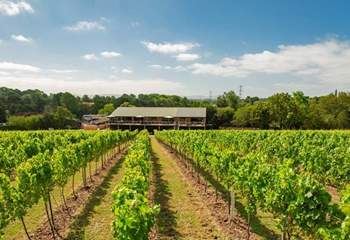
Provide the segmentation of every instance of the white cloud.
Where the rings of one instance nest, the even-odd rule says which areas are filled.
[[[86,54],[82,56],[82,58],[89,61],[94,60],[98,60],[98,59],[95,54]]]
[[[0,76],[9,76],[12,74],[10,72],[0,71]]]
[[[183,53],[181,53],[175,56],[175,58],[179,61],[192,61],[197,60],[201,57],[197,54]]]
[[[103,51],[105,52],[101,52],[100,55],[103,58],[108,59],[115,58],[121,56],[121,54],[117,52],[109,51]],[[88,60],[99,60],[99,58],[93,53],[88,53],[90,54],[86,54],[82,56],[83,59]]]
[[[16,71],[34,72],[40,72],[41,70],[40,68],[35,66],[23,64],[19,64],[10,62],[0,62],[0,70],[7,71],[11,71],[9,72]]]
[[[107,23],[111,22],[111,20],[105,17],[100,17],[100,21],[103,22],[107,22]]]
[[[80,71],[73,69],[49,69],[48,72],[60,74],[63,74],[76,73]]]
[[[179,94],[183,92],[185,88],[181,83],[160,79],[112,79],[106,80],[105,78],[97,79],[89,79],[83,76],[81,80],[76,78],[72,79],[68,77],[49,77],[45,74],[16,74],[18,75],[0,76],[0,85],[11,88],[22,89],[39,89],[49,93],[70,91],[69,92],[80,95],[85,94],[93,95],[98,94],[119,95],[125,93],[132,93],[134,94],[145,93]]]
[[[133,73],[134,72],[130,69],[125,68],[121,70],[122,73],[129,74]]]
[[[64,27],[65,30],[73,32],[85,31],[98,30],[104,30],[106,29],[104,25],[100,22],[94,21],[80,21],[71,26],[68,26]]]
[[[153,65],[149,65],[150,68],[158,70],[170,70],[178,72],[187,71],[187,68],[183,66],[179,65],[175,66],[162,65],[154,64]]]
[[[139,27],[140,26],[140,22],[136,21],[134,21],[129,24],[133,27]]]
[[[165,54],[170,54],[183,53],[188,51],[194,48],[194,47],[198,47],[200,45],[197,43],[191,43],[187,42],[183,43],[170,43],[166,42],[162,43],[146,42],[140,42],[151,52],[155,52]]]
[[[24,43],[28,43],[32,42],[32,39],[24,36],[20,34],[18,35],[11,35],[11,38],[16,41]]]
[[[152,64],[154,65],[149,65],[150,68],[157,69],[162,69],[162,65],[156,64]]]
[[[103,51],[105,52],[101,52],[100,55],[105,58],[115,58],[121,56],[121,54],[117,52],[109,51]]]
[[[173,70],[179,72],[187,71],[187,68],[183,66],[177,65],[179,66],[171,67],[170,70]]]
[[[102,94],[119,95],[125,93],[131,93],[135,94],[144,93],[149,93],[178,94],[182,93],[185,89],[182,83],[161,79],[131,79],[114,77],[113,79],[107,79],[104,77],[91,77],[91,73],[87,75],[77,70],[71,69],[46,69],[35,66],[8,62],[0,62],[0,86],[5,86],[10,88],[23,89],[39,89],[48,93],[69,91],[76,95],[89,94],[93,95],[98,94]],[[47,73],[65,73],[60,75]],[[69,73],[75,73],[74,77]]]
[[[269,51],[264,51],[260,53],[250,54],[245,54],[238,58],[223,58],[220,62],[213,64],[207,64],[195,63],[188,67],[195,74],[207,74],[228,77],[228,76],[243,77],[247,77],[253,74],[259,73],[268,74],[292,74],[299,77],[315,78],[322,82],[349,82],[350,76],[350,42],[344,42],[333,39],[317,43],[305,45],[297,45],[279,46],[277,51],[273,52]]]
[[[19,14],[23,12],[32,13],[34,13],[34,11],[31,5],[25,1],[15,2],[7,0],[0,0],[0,14],[2,14],[8,16],[14,16]]]

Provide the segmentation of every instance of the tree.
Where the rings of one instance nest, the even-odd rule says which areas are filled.
[[[309,104],[309,112],[306,116],[305,124],[305,128],[320,129],[341,129],[350,127],[350,93],[341,92],[338,94],[331,94],[317,98],[312,99]]]
[[[43,115],[32,115],[30,116],[10,116],[7,123],[10,128],[10,129],[23,130],[36,130],[43,129]]]
[[[211,127],[218,128],[217,115],[217,110],[216,106],[213,105],[208,103],[201,106],[202,107],[206,107],[206,120],[207,124],[208,124],[212,125],[208,127]]]
[[[77,98],[73,95],[71,93],[65,92],[60,97],[60,106],[62,106],[69,110],[69,112],[70,112],[76,115],[76,116],[80,116],[80,102],[78,98]]]
[[[48,95],[39,90],[29,90],[21,91],[17,89],[12,89],[4,87],[0,87],[0,122],[4,122],[7,117],[14,116],[42,115],[44,120],[42,127],[45,129],[51,127],[57,128],[57,119],[61,120],[56,113],[58,107],[63,107],[71,114],[78,118],[85,114],[92,114],[101,113],[108,114],[115,109],[110,106],[116,106],[129,107],[133,106],[158,107],[203,107],[207,108],[207,122],[215,127],[226,126],[230,126],[232,121],[234,125],[244,127],[286,129],[339,129],[350,128],[350,93],[345,92],[333,93],[325,96],[317,97],[309,97],[304,95],[304,93],[299,91],[292,94],[284,93],[278,93],[266,99],[261,99],[249,96],[242,100],[232,91],[225,92],[213,102],[208,100],[190,99],[183,97],[174,95],[152,94],[140,94],[137,96],[133,94],[124,94],[120,97],[95,95],[92,99],[86,95],[79,97],[67,92]],[[232,118],[228,120],[232,112],[236,112]],[[67,126],[60,123],[59,128]]]
[[[302,126],[303,120],[300,115],[300,113],[297,104],[291,95],[287,93],[278,93],[268,98],[268,102],[270,107],[270,120],[271,120],[270,124],[273,128],[282,129],[290,129],[299,128]]]
[[[48,96],[42,92],[38,90],[30,90],[22,91],[15,89],[11,89],[3,87],[0,90],[0,102],[5,109],[5,110],[9,110],[11,114],[20,113],[36,112],[37,113],[41,111],[48,100]]]
[[[49,112],[44,114],[43,124],[43,128],[47,129],[50,128],[60,129],[71,128],[71,123],[74,119],[74,115],[65,107],[58,106],[53,112]]]
[[[74,119],[74,115],[65,107],[60,106],[56,108],[56,109],[52,115],[52,118],[53,122],[50,127],[61,129],[63,129],[67,127],[67,122]]]
[[[133,105],[128,102],[125,102],[121,104],[120,107],[135,107],[135,105]]]
[[[300,128],[303,127],[309,111],[309,97],[305,96],[303,92],[299,91],[295,92],[292,95],[293,100],[296,106],[297,116],[298,116],[296,120],[295,125],[296,128]]]
[[[247,96],[244,100],[245,103],[249,103],[252,104],[260,100],[259,97],[255,96],[256,97]]]
[[[107,115],[111,114],[114,110],[115,108],[113,104],[111,103],[107,104],[105,104],[103,108],[99,110],[99,112],[97,113]]]
[[[269,103],[265,101],[261,101],[256,104],[256,109],[255,113],[256,123],[255,127],[262,129],[268,129],[270,125],[270,107]]]
[[[117,99],[116,98],[116,102],[115,106],[119,106],[123,104],[125,102],[127,102],[131,104],[132,105],[137,106],[137,99],[135,95],[133,94],[127,95],[129,94],[124,94],[121,96]]]
[[[233,121],[234,125],[241,127],[252,127],[252,115],[255,108],[255,106],[251,104],[247,104],[242,107],[238,108],[234,115],[234,117]]]
[[[48,104],[49,100],[47,95],[43,92],[39,90],[27,90],[20,93],[22,94],[21,98],[21,102],[23,106],[23,112],[30,112],[39,113],[43,112],[45,105]]]
[[[83,95],[82,100],[84,102],[91,102],[91,100],[88,95]]]
[[[7,113],[4,107],[2,106],[0,106],[0,123],[2,123],[6,122],[7,118]]]
[[[326,128],[326,127],[322,118],[324,117],[323,112],[323,111],[320,106],[317,98],[313,98],[315,99],[310,99],[309,104],[309,111],[306,116],[306,118],[304,122],[304,128],[307,129],[319,129]]]
[[[237,109],[238,105],[240,101],[239,95],[238,97],[233,90],[228,92],[224,92],[224,94],[218,97],[216,103],[218,107],[230,107],[234,109]]]
[[[217,120],[218,126],[231,126],[232,124],[232,122],[233,116],[235,112],[232,108],[228,107],[224,107],[226,108],[218,108],[217,111]]]
[[[234,115],[234,124],[241,127],[250,127],[262,129],[269,129],[270,119],[269,104],[265,101],[261,101],[253,104],[247,104],[237,109],[237,110]]]

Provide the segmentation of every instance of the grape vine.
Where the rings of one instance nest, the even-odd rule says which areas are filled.
[[[125,159],[125,163],[126,169],[121,183],[117,185],[112,195],[113,195],[114,203],[112,208],[115,218],[112,224],[113,234],[114,238],[120,240],[144,240],[148,239],[148,234],[155,221],[155,217],[159,210],[158,205],[152,206],[151,205],[148,200],[148,193],[150,182],[151,159],[150,154],[150,141],[147,131],[142,131],[137,136]]]

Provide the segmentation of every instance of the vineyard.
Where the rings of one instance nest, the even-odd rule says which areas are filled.
[[[0,140],[0,164],[1,168],[0,179],[0,236],[3,235],[3,230],[8,224],[17,219],[21,221],[25,232],[28,238],[31,238],[27,230],[24,219],[29,210],[41,200],[43,200],[47,217],[53,236],[57,235],[54,219],[52,206],[51,193],[55,187],[63,188],[67,183],[69,178],[73,177],[72,186],[72,194],[75,195],[74,177],[81,170],[84,187],[87,183],[87,171],[91,177],[92,171],[92,164],[94,161],[96,170],[99,163],[102,169],[105,162],[111,155],[115,154],[116,147],[133,137],[131,132],[105,132],[93,133],[78,131],[62,131],[52,132],[44,131],[40,132],[20,132],[2,133]],[[63,202],[66,202],[63,190],[62,195]]]
[[[282,239],[322,237],[326,239],[350,239],[350,213],[350,188],[345,189],[340,203],[332,203],[332,197],[327,190],[327,186],[333,186],[339,189],[344,189],[349,182],[350,174],[349,142],[350,138],[349,132],[339,131],[244,131],[163,131],[156,133],[157,137],[180,155],[182,159],[198,173],[201,169],[210,174],[230,192],[230,207],[234,206],[235,194],[239,194],[245,198],[247,202],[245,209],[248,216],[247,220],[249,226],[251,217],[256,214],[258,208],[273,215],[278,221],[277,225],[282,234]]]
[[[226,130],[192,131],[155,131],[155,138],[144,131],[139,132],[121,131],[56,131],[0,132],[0,239],[155,239],[306,239],[343,240],[350,239],[350,131],[230,131]],[[257,222],[270,232],[268,235],[261,232],[257,227]]]

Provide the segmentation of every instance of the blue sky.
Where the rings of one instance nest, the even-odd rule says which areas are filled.
[[[78,94],[97,94],[148,93],[154,92],[192,96],[208,96],[210,90],[214,96],[231,89],[237,91],[240,84],[243,86],[243,95],[267,96],[276,92],[301,90],[310,95],[321,95],[336,90],[348,90],[350,86],[350,28],[349,1],[331,1],[325,0],[311,1],[297,0],[289,1],[265,0],[222,0],[218,1],[200,0],[94,0],[46,0],[0,0],[0,85],[20,89],[36,88],[49,92],[68,91]]]

